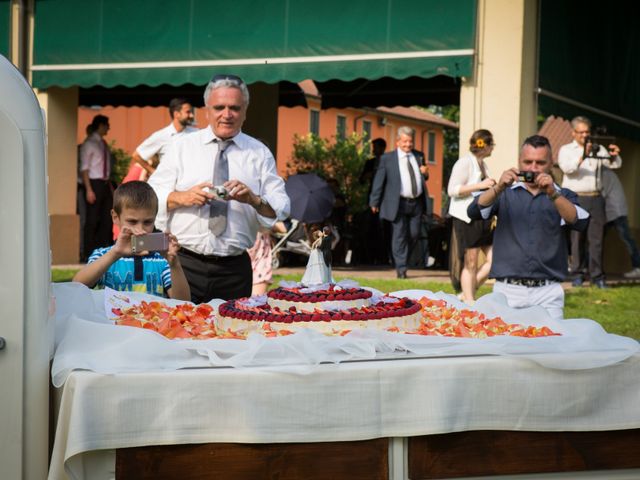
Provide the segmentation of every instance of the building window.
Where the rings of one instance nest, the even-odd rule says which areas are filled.
[[[336,132],[337,134],[337,138],[342,139],[346,138],[346,117],[342,115],[338,115],[337,118],[337,128]]]
[[[428,151],[427,158],[429,163],[433,163],[434,165],[436,162],[435,154],[436,138],[436,133],[432,131],[428,132]]]
[[[319,135],[320,112],[317,110],[310,110],[310,124],[309,129],[310,133],[317,135]]]
[[[365,120],[364,119],[362,125],[363,135],[366,135],[365,139],[371,141],[371,135],[372,125],[371,121]]]

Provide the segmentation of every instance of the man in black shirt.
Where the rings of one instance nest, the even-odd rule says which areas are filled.
[[[535,135],[526,139],[520,151],[519,168],[505,170],[496,185],[477,196],[467,210],[471,219],[489,218],[493,215],[497,215],[497,225],[494,235],[494,255],[489,277],[497,279],[493,291],[503,293],[507,298],[510,307],[523,308],[535,305],[543,306],[552,318],[563,319],[564,292],[560,283],[568,275],[568,255],[563,226],[582,231],[588,226],[588,213],[577,204],[577,195],[570,190],[561,188],[554,183],[550,173],[552,165],[550,144],[546,137]]]

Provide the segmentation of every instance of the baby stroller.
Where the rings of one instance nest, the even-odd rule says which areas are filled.
[[[306,237],[302,223],[295,219],[291,219],[290,222],[284,222],[288,227],[286,233],[272,233],[272,238],[275,243],[272,248],[272,267],[274,270],[283,265],[283,252],[288,252],[301,255],[308,257],[311,251],[311,247]]]

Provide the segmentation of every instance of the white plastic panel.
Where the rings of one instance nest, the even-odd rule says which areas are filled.
[[[0,223],[2,230],[0,237],[0,336],[6,337],[6,346],[0,353],[0,463],[2,478],[42,479],[47,477],[49,416],[48,407],[50,346],[52,341],[48,314],[50,283],[50,260],[44,123],[40,107],[32,90],[20,73],[6,58],[0,56]]]
[[[23,172],[23,151],[20,131],[15,124],[4,112],[0,111],[0,144],[2,148],[0,155],[0,225],[3,225],[3,233],[0,237],[0,336],[5,339],[5,347],[0,352],[0,430],[0,462],[3,478],[22,478],[21,445],[16,439],[22,438],[24,354],[24,311],[23,296],[24,276],[23,265],[24,251],[23,247],[24,213],[22,198]]]

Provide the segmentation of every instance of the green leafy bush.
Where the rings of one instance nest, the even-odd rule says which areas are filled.
[[[113,158],[113,162],[111,174],[111,180],[119,185],[127,174],[131,163],[132,157],[124,150],[116,146],[115,141],[112,141],[109,145],[109,149]]]
[[[303,136],[295,135],[294,139],[292,160],[288,165],[288,174],[305,173],[316,173],[326,180],[335,179],[342,195],[345,197],[349,214],[359,213],[367,208],[367,200],[368,186],[362,184],[359,180],[363,167],[370,154],[370,142],[362,135],[354,133],[344,138],[325,139],[313,134]]]

